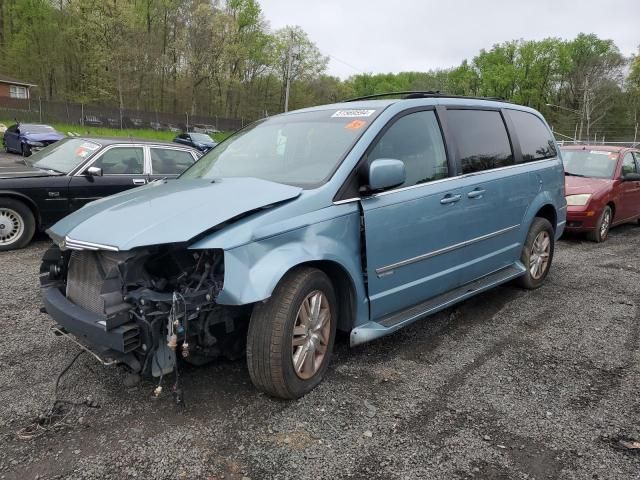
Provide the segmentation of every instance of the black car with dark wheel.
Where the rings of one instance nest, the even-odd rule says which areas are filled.
[[[71,137],[62,140],[33,154],[25,163],[2,169],[0,175],[0,251],[21,248],[28,244],[37,230],[44,230],[68,214],[95,200],[162,178],[175,178],[199,158],[200,153],[189,147],[166,143],[141,140],[77,137]]]

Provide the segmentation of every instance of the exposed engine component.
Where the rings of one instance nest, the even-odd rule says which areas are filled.
[[[160,377],[178,369],[179,359],[195,364],[203,364],[220,355],[232,358],[240,356],[244,350],[245,335],[250,311],[245,307],[225,307],[216,305],[215,301],[224,281],[224,256],[221,250],[191,251],[169,246],[124,252],[94,251],[61,251],[54,246],[45,255],[41,269],[41,282],[45,288],[55,286],[67,299],[83,309],[92,328],[84,331],[74,324],[67,329],[91,345],[106,347],[134,372]],[[95,322],[102,327],[96,333]]]

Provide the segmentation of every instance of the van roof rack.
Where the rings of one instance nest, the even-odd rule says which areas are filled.
[[[396,96],[400,96],[404,99],[427,98],[451,98],[470,99],[485,100],[500,101],[510,103],[505,99],[501,97],[483,97],[467,96],[453,95],[442,93],[438,90],[429,90],[427,91],[405,91],[389,92],[369,95],[345,100],[345,102],[350,102]]]

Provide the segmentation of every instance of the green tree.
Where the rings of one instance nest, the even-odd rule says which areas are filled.
[[[253,119],[283,111],[287,82],[290,94],[289,107],[293,108],[392,91],[434,90],[457,95],[500,97],[541,110],[557,132],[570,137],[625,139],[636,136],[640,109],[640,56],[625,60],[613,42],[586,33],[568,41],[552,38],[536,41],[514,40],[497,44],[452,68],[407,72],[355,75],[345,80],[326,75],[328,60],[300,27],[289,27],[272,32],[257,0],[0,0],[0,72],[39,84],[37,94],[45,99],[102,104],[107,106],[182,114],[236,117]]]
[[[576,39],[568,43],[567,47],[571,65],[567,78],[567,88],[563,93],[572,104],[577,106],[577,110],[581,112],[581,122],[578,136],[582,139],[584,130],[586,138],[590,138],[591,131],[606,115],[611,105],[610,98],[617,93],[618,87],[624,78],[622,68],[625,64],[625,60],[612,40],[601,40],[595,35],[579,34]]]
[[[286,91],[287,83],[292,85],[296,82],[312,79],[325,72],[328,64],[328,57],[324,56],[301,28],[288,26],[275,32],[275,59],[274,70],[282,80],[281,99],[281,104],[283,108],[286,100]]]
[[[460,66],[452,69],[448,72],[448,93],[456,95],[468,95],[475,96],[479,95],[480,76],[476,70],[469,64],[467,60],[464,60]]]

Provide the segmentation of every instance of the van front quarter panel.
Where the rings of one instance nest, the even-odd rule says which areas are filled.
[[[368,305],[361,263],[360,215],[356,204],[349,204],[329,208],[351,211],[334,218],[308,225],[224,251],[225,272],[224,285],[217,298],[217,303],[224,305],[244,305],[262,301],[268,299],[279,282],[290,270],[300,265],[318,262],[330,262],[340,267],[348,276],[353,289],[355,310],[352,314],[352,327],[368,321]]]

